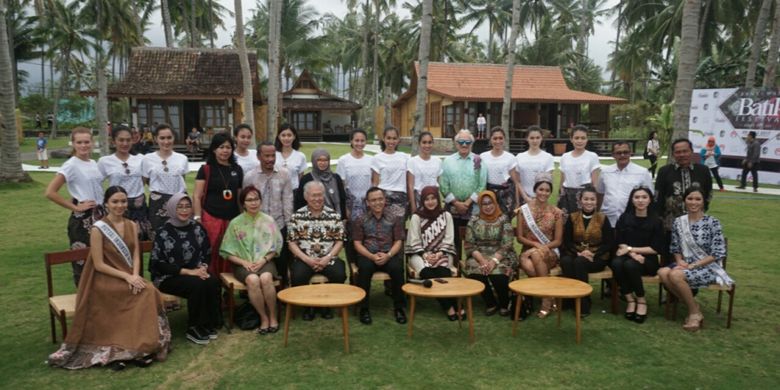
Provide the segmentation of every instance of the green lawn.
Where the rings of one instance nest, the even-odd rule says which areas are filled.
[[[501,316],[484,317],[481,299],[475,299],[476,344],[468,345],[468,330],[446,320],[433,300],[420,300],[413,339],[406,338],[407,328],[392,321],[392,303],[375,284],[372,298],[373,326],[362,326],[354,315],[350,317],[352,354],[344,355],[340,320],[292,321],[288,348],[282,348],[282,334],[258,336],[249,332],[220,333],[220,339],[203,348],[185,341],[186,309],[170,313],[174,350],[167,361],[145,369],[130,368],[117,374],[105,369],[91,369],[74,372],[46,367],[44,360],[57,347],[50,342],[43,253],[67,248],[66,227],[68,212],[43,198],[43,191],[52,174],[32,173],[33,183],[0,186],[0,287],[0,388],[247,388],[423,388],[631,388],[775,388],[780,381],[779,353],[780,314],[776,308],[780,268],[772,253],[780,253],[776,230],[780,199],[749,194],[715,193],[710,213],[721,219],[730,243],[729,271],[738,284],[732,329],[725,329],[725,315],[715,315],[716,294],[705,290],[698,295],[706,318],[704,330],[692,335],[682,331],[683,307],[676,322],[663,319],[662,309],[651,303],[648,322],[638,325],[606,312],[609,303],[594,296],[593,314],[584,320],[582,345],[574,344],[574,320],[571,312],[564,312],[560,330],[552,317],[542,320],[534,318],[520,324],[518,337],[511,337],[511,322]],[[60,294],[73,291],[69,266],[59,266],[55,274],[55,288]],[[657,288],[648,288],[649,302],[656,302]],[[194,175],[187,175],[191,190]]]
[[[51,151],[54,150],[68,147],[71,138],[67,137],[61,136],[55,139],[50,139],[47,134],[48,142],[47,148]],[[37,137],[25,137],[20,145],[20,153],[36,152],[36,145]]]

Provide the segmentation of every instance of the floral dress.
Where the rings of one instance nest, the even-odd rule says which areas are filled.
[[[511,276],[518,264],[517,256],[513,248],[515,237],[511,224],[503,214],[494,221],[490,222],[475,216],[468,222],[464,244],[464,249],[467,256],[465,267],[466,274],[481,274],[480,264],[475,258],[471,256],[472,252],[479,251],[485,258],[489,259],[497,255],[502,257],[498,266],[493,269],[492,274],[505,274]]]
[[[708,264],[704,266],[690,270],[684,270],[685,276],[688,283],[691,288],[702,288],[715,283],[717,275],[715,269],[718,265],[726,256],[727,252],[721,224],[718,219],[706,214],[703,218],[696,222],[690,224],[690,230],[696,243],[702,250],[716,259],[716,262]],[[696,262],[701,259],[695,258],[690,254],[686,254],[683,248],[680,221],[676,219],[673,224],[672,238],[670,248],[671,254],[679,254],[683,255],[685,262],[689,264]]]
[[[552,241],[555,234],[555,228],[557,221],[564,217],[562,210],[556,207],[547,207],[545,210],[541,211],[531,207],[533,217],[535,222],[542,232]],[[523,237],[534,242],[540,242],[526,223],[522,213],[518,213],[518,223],[522,223],[523,229]],[[550,250],[549,255],[544,258],[545,263],[551,268],[557,264],[558,260],[558,255],[554,250]],[[524,245],[522,250],[524,252],[533,248]]]

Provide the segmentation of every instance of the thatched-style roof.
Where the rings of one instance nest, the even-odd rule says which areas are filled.
[[[333,111],[337,110],[350,111],[356,111],[363,107],[359,104],[339,97],[320,90],[315,81],[307,70],[304,70],[295,82],[291,89],[283,93],[283,110],[306,111],[310,110],[314,111],[325,110]]]

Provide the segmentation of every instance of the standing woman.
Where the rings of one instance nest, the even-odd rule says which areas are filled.
[[[432,156],[434,141],[433,135],[428,130],[420,133],[418,140],[419,146],[419,155],[410,158],[407,162],[407,172],[406,174],[408,199],[411,213],[417,212],[418,208],[422,208],[420,194],[422,189],[429,186],[438,187],[438,179],[441,174],[441,160]]]
[[[655,275],[659,268],[658,254],[664,251],[665,241],[665,234],[661,220],[655,212],[650,189],[645,187],[638,187],[631,191],[626,210],[619,218],[615,226],[617,247],[616,256],[611,262],[610,267],[620,287],[621,294],[625,296],[627,304],[625,318],[641,324],[647,319],[647,305],[642,277]]]
[[[155,152],[144,155],[142,165],[143,179],[149,183],[150,196],[149,207],[149,220],[152,228],[150,237],[153,241],[155,231],[163,225],[169,217],[166,211],[165,205],[172,195],[176,193],[186,193],[187,189],[184,178],[189,169],[187,156],[173,151],[174,141],[174,132],[168,124],[159,124],[155,130],[155,140],[160,148]]]
[[[491,129],[490,134],[490,138],[491,150],[481,153],[480,157],[487,170],[487,180],[486,189],[494,192],[499,203],[500,208],[509,221],[513,218],[516,205],[519,204],[519,198],[516,190],[519,186],[519,180],[516,168],[516,157],[504,149],[506,135],[504,131],[501,127],[496,126]]]
[[[274,144],[276,149],[276,156],[275,165],[279,168],[286,168],[290,174],[292,189],[294,192],[299,186],[299,181],[307,167],[307,163],[305,155],[299,151],[301,144],[297,132],[294,127],[288,124],[282,124],[279,132],[276,137]]]
[[[372,186],[378,187],[384,191],[386,200],[386,210],[391,216],[404,219],[406,215],[408,207],[407,187],[406,174],[409,155],[403,152],[396,151],[399,141],[399,132],[395,127],[389,126],[384,129],[382,141],[380,143],[382,152],[374,156],[372,160]]]
[[[228,132],[220,132],[213,137],[206,153],[206,162],[199,170],[196,177],[194,195],[194,219],[202,223],[207,233],[211,248],[219,248],[224,234],[230,221],[240,214],[239,201],[239,194],[243,181],[243,171],[235,160],[233,140]],[[209,265],[209,272],[216,275],[231,270],[229,262],[222,258],[217,250],[212,250]]]
[[[533,188],[535,183],[535,178],[541,173],[547,173],[552,175],[554,168],[554,159],[552,155],[541,149],[543,138],[542,130],[539,126],[534,125],[529,127],[527,135],[528,151],[520,153],[516,156],[516,170],[518,173],[517,199],[523,203],[530,203],[535,195]]]
[[[722,180],[719,174],[719,163],[721,155],[720,147],[716,144],[716,140],[714,136],[709,136],[705,145],[700,152],[701,160],[704,165],[708,167],[712,175],[716,180],[720,191],[724,191]]]
[[[365,131],[359,128],[352,131],[350,135],[350,140],[351,152],[340,157],[337,163],[337,172],[344,182],[346,194],[346,208],[347,218],[349,223],[346,224],[348,237],[351,237],[351,229],[353,225],[366,211],[365,195],[367,191],[371,186],[371,179],[372,175],[371,164],[373,157],[365,154],[364,150],[367,140],[367,136]],[[348,261],[353,262],[357,261],[357,254],[351,239],[344,243]]]
[[[579,209],[577,201],[578,193],[583,186],[588,184],[593,185],[598,182],[598,176],[600,167],[600,163],[597,154],[586,150],[588,139],[586,126],[578,125],[572,129],[571,141],[575,150],[566,153],[561,157],[560,164],[560,183],[558,205],[565,215],[567,215]]]
[[[234,129],[233,133],[236,144],[235,155],[237,163],[241,166],[244,176],[259,165],[259,162],[256,151],[249,148],[252,142],[253,136],[253,131],[249,125],[245,124],[240,124]]]
[[[115,153],[108,156],[101,157],[97,164],[101,173],[108,181],[109,186],[121,186],[127,191],[128,201],[127,217],[139,226],[139,240],[149,240],[151,227],[148,218],[148,209],[144,192],[142,168],[143,155],[132,155],[130,152],[133,145],[132,140],[133,135],[126,125],[119,125],[112,129],[112,139],[116,149]]]
[[[299,188],[295,191],[294,202],[294,210],[297,210],[307,205],[304,197],[303,188],[307,182],[314,181],[321,182],[325,188],[325,205],[340,215],[342,220],[347,220],[346,208],[346,194],[342,178],[339,175],[332,172],[330,166],[330,155],[328,151],[319,147],[312,152],[312,170],[301,179]]]
[[[72,156],[65,162],[49,184],[44,195],[50,200],[64,208],[71,210],[67,228],[70,248],[77,249],[90,246],[90,231],[94,222],[104,215],[103,205],[102,175],[96,162],[90,158],[93,148],[91,130],[83,127],[77,127],[71,131],[71,140],[73,147]],[[81,273],[84,266],[84,261],[72,262],[74,282],[78,286]],[[59,191],[64,184],[73,198],[69,201],[60,195]]]
[[[657,167],[657,162],[658,156],[660,149],[660,145],[658,140],[656,131],[652,131],[649,135],[648,141],[646,146],[646,150],[645,154],[650,162],[650,166],[648,169],[650,172],[653,179],[655,178],[656,171]]]
[[[550,269],[555,267],[559,259],[559,252],[558,247],[562,244],[563,234],[563,226],[565,217],[560,209],[548,203],[553,187],[551,174],[543,173],[538,176],[534,185],[535,196],[532,201],[523,205],[520,209],[518,219],[516,235],[518,240],[523,246],[520,258],[520,265],[525,273],[530,277],[548,276]],[[536,317],[543,318],[549,315],[554,308],[552,298],[542,298],[542,305]]]
[[[73,369],[110,365],[115,370],[123,369],[128,361],[143,367],[150,365],[155,359],[161,361],[166,358],[171,339],[171,333],[160,294],[153,285],[145,281],[141,275],[141,259],[137,225],[123,217],[127,209],[127,195],[123,187],[113,186],[105,191],[107,217],[95,222],[90,233],[90,250],[78,288],[75,312],[71,326],[60,349],[49,356],[48,364],[59,367]]]

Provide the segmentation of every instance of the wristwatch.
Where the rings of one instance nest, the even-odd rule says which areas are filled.
[[[631,246],[627,246],[627,248],[628,252],[632,252],[633,251],[633,247]]]
[[[202,220],[201,219],[201,216],[193,216],[193,220],[198,221]]]

